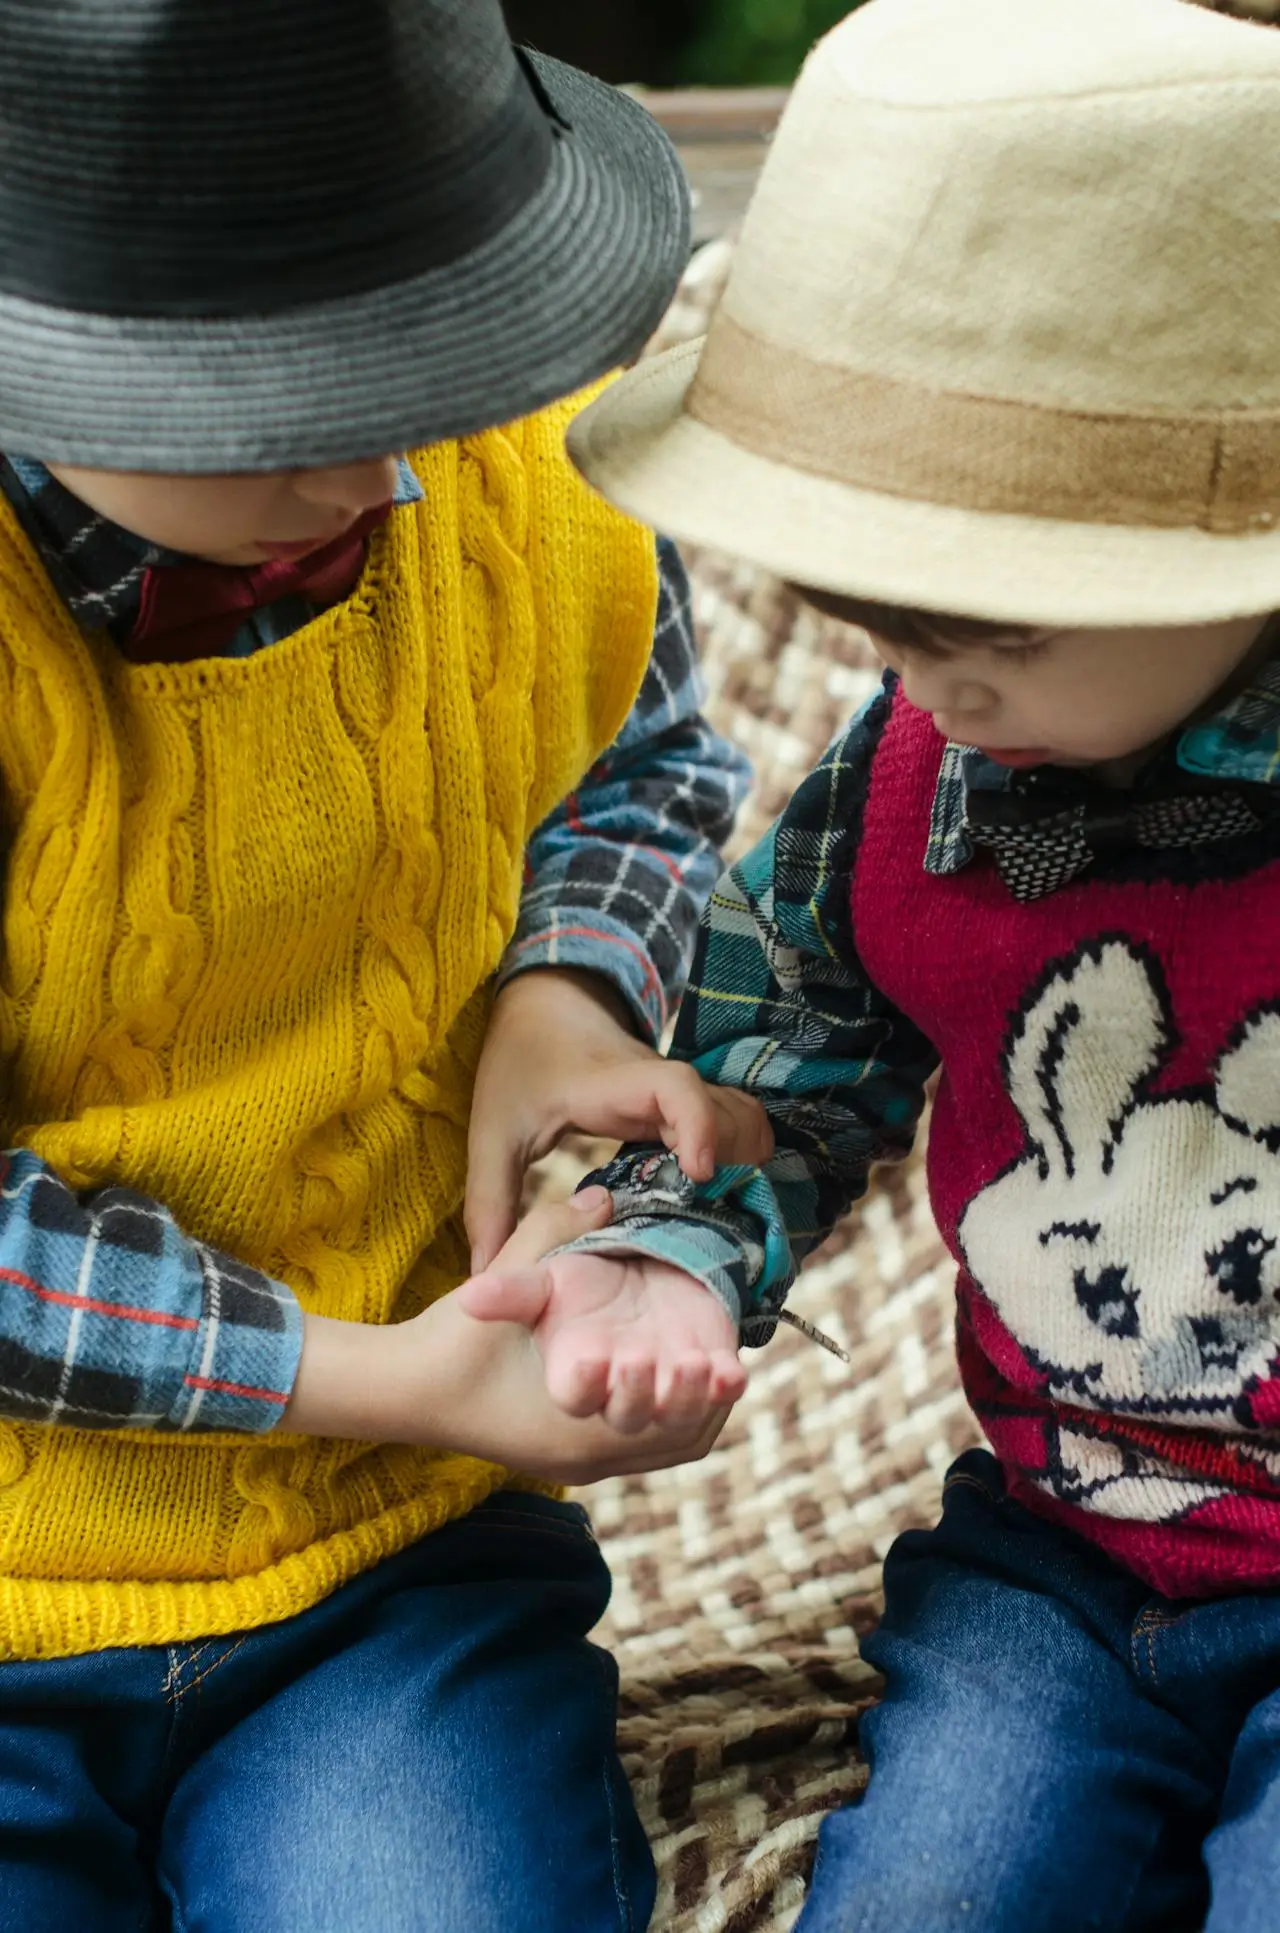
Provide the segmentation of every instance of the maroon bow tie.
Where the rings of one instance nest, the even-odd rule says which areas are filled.
[[[224,653],[249,615],[294,594],[304,596],[319,612],[343,600],[354,589],[364,566],[369,534],[386,520],[392,507],[389,502],[370,511],[326,547],[294,560],[281,559],[246,568],[202,562],[152,566],[144,576],[137,616],[120,647],[125,656],[138,663],[185,662]]]

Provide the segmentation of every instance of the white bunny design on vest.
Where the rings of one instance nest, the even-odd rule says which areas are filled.
[[[1017,1161],[969,1203],[958,1230],[966,1267],[1058,1401],[1070,1407],[1234,1434],[1252,1429],[1247,1394],[1280,1364],[1280,1010],[1257,1010],[1223,1044],[1210,1091],[1152,1094],[1151,1083],[1176,1042],[1172,1013],[1156,961],[1124,939],[1104,939],[1055,964],[1010,1038],[1005,1057],[1006,1088],[1026,1128],[1027,1146]],[[1173,1474],[1165,1463],[1063,1420],[1047,1483],[1058,1495],[1112,1515],[1146,1515],[1132,1490]],[[1179,1502],[1184,1508],[1221,1490],[1179,1472]],[[1280,1453],[1245,1439],[1249,1451],[1280,1475]]]

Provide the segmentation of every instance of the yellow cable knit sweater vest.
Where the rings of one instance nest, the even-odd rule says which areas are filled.
[[[7,508],[0,506],[0,793],[9,824],[0,980],[0,1146],[28,1145],[79,1190],[120,1182],[164,1200],[186,1229],[289,1282],[309,1310],[377,1324],[410,1316],[466,1273],[460,1222],[468,1109],[492,976],[515,925],[526,838],[616,734],[634,701],[651,648],[657,591],[652,539],[591,496],[562,455],[570,403],[520,425],[431,449],[414,460],[427,497],[376,534],[361,585],[347,602],[256,658],[135,667],[70,621]],[[0,1656],[36,1657],[189,1639],[280,1620],[481,1500],[508,1474],[473,1460],[413,1448],[279,1437],[118,1435],[0,1424]]]

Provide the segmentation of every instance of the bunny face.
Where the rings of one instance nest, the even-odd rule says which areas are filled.
[[[1148,1095],[1148,1086],[1175,1041],[1157,967],[1124,940],[1094,943],[1054,969],[1008,1045],[1005,1068],[1008,1091],[1026,1127],[1024,1156],[969,1204],[958,1231],[967,1268],[1057,1400],[1079,1407],[1222,1431],[1248,1428],[1247,1387],[1270,1374],[1280,1353],[1280,1014],[1266,1009],[1251,1018],[1217,1063],[1213,1095]]]

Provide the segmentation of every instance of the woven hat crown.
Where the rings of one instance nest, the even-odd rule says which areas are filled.
[[[691,415],[772,456],[862,487],[980,510],[1224,530],[1270,527],[1280,516],[1280,33],[1168,0],[873,0],[820,44],[803,73],[768,162],[688,405]]]
[[[556,126],[534,76],[508,41],[497,0],[113,0],[0,0],[0,293],[98,314],[153,316],[249,314],[383,286],[447,263],[494,235],[536,191],[549,166]]]
[[[571,426],[570,450],[590,481],[624,510],[689,541],[743,554],[783,576],[833,591],[995,620],[1068,627],[1203,623],[1280,608],[1280,32],[1176,0],[870,0],[816,48],[797,85],[749,212],[725,294],[703,342],[678,346],[628,374]]]
[[[688,188],[669,140],[640,104],[592,77],[510,43],[500,0],[0,0],[0,449],[87,466],[192,475],[320,467],[453,438],[529,415],[634,357],[657,324],[688,258]]]

